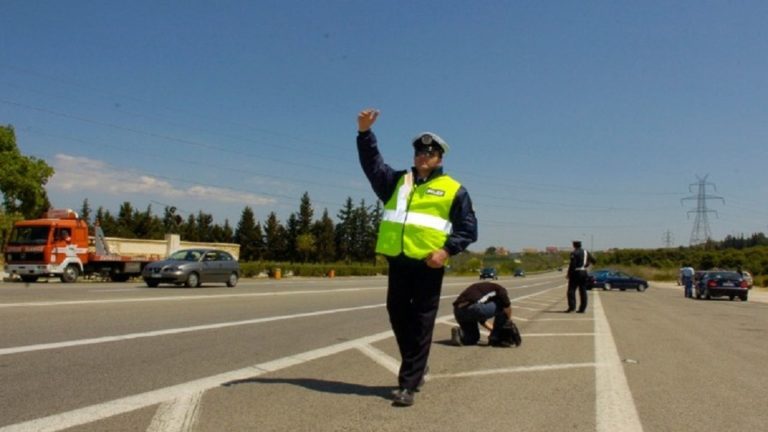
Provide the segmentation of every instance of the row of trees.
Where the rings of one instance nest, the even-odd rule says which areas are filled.
[[[338,222],[333,221],[325,208],[319,220],[314,218],[315,212],[309,195],[306,191],[301,198],[298,211],[291,214],[285,223],[281,222],[273,211],[262,221],[258,221],[252,208],[246,206],[243,210],[240,219],[234,229],[227,219],[223,225],[214,224],[213,216],[202,211],[184,218],[177,214],[175,207],[165,207],[162,216],[154,215],[151,205],[143,211],[136,210],[128,201],[122,204],[116,215],[100,206],[94,214],[86,198],[80,210],[80,216],[90,223],[98,222],[107,236],[131,238],[161,239],[168,233],[177,233],[185,240],[191,241],[236,243],[240,245],[240,260],[247,261],[336,262],[374,262],[376,235],[382,212],[380,202],[368,206],[363,199],[356,206],[350,196],[336,216]]]

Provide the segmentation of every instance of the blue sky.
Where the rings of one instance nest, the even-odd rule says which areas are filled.
[[[318,217],[326,207],[333,217],[348,197],[372,203],[376,200],[358,164],[355,147],[357,111],[376,107],[382,112],[374,128],[386,161],[397,169],[412,164],[411,138],[423,129],[439,133],[452,146],[444,167],[470,191],[480,224],[480,240],[469,249],[565,246],[578,237],[590,248],[665,246],[665,233],[670,233],[673,246],[689,244],[697,200],[680,201],[698,192],[688,186],[708,174],[708,193],[726,200],[708,200],[710,229],[714,238],[768,231],[768,31],[768,1],[380,1],[6,1],[0,9],[0,123],[14,126],[21,153],[42,158],[57,170],[46,188],[54,206],[79,209],[84,198],[115,213],[124,200],[143,210],[149,205],[158,213],[167,205],[176,206],[184,216],[202,210],[235,226],[247,204],[262,222],[274,210],[282,221],[297,210],[301,194],[308,191]]]

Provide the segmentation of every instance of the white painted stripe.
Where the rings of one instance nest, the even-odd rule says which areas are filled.
[[[373,287],[369,288],[345,288],[322,290],[284,291],[261,293],[202,295],[190,296],[192,295],[155,297],[145,297],[121,299],[87,300],[61,301],[30,302],[22,303],[0,303],[0,308],[15,307],[59,306],[74,305],[120,303],[164,301],[201,300],[256,297],[285,296],[315,294],[327,294],[343,292],[348,292],[378,290],[384,289],[387,287]]]
[[[595,319],[595,358],[600,361],[596,368],[596,432],[642,432],[643,428],[628,384],[607,317],[604,312],[598,292],[593,293],[593,308]]]
[[[399,375],[400,361],[371,345],[361,345],[357,347],[357,349],[374,361],[395,375]]]
[[[594,363],[577,363],[573,364],[556,364],[548,365],[528,366],[508,368],[503,368],[466,372],[450,374],[440,374],[430,375],[431,379],[438,379],[464,377],[472,377],[497,374],[508,373],[534,372],[556,370],[580,368],[593,368],[597,365]]]
[[[525,337],[565,337],[586,336],[590,336],[590,337],[595,335],[595,333],[524,333]]]
[[[54,432],[111,417],[120,414],[184,397],[191,393],[197,393],[258,376],[292,366],[379,341],[393,336],[391,330],[358,339],[306,352],[276,360],[160,389],[74,410],[0,428],[0,432]]]
[[[160,405],[146,432],[189,432],[193,431],[198,419],[200,412],[200,403],[203,395],[203,391],[197,391],[160,404]]]
[[[386,304],[376,304],[363,306],[319,311],[290,315],[275,316],[256,319],[186,327],[120,335],[67,341],[33,345],[5,348],[0,349],[0,356],[5,355],[52,349],[56,349],[120,341],[143,338],[171,335],[199,331],[202,331],[269,322],[290,319],[301,318],[362,310],[382,307]]]

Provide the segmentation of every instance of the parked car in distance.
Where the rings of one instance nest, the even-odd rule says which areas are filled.
[[[142,272],[142,276],[148,287],[156,287],[161,283],[165,283],[190,287],[197,287],[204,283],[224,283],[229,287],[234,287],[237,283],[241,274],[238,261],[229,253],[222,250],[203,248],[185,249],[174,252],[165,260],[153,262],[145,266]]]
[[[498,278],[497,272],[495,268],[490,267],[486,267],[481,270],[479,278],[482,280],[486,279],[490,279],[497,280]]]
[[[748,283],[738,272],[732,271],[707,271],[702,273],[701,277],[695,287],[695,294],[698,299],[702,298],[710,299],[713,297],[720,297],[727,296],[731,300],[738,297],[743,301],[748,301]]]
[[[601,288],[604,290],[618,289],[624,291],[627,289],[635,289],[641,292],[646,290],[649,286],[647,281],[641,278],[636,277],[623,272],[610,269],[602,269],[591,272],[588,278],[588,289],[597,288]]]
[[[514,277],[525,277],[525,272],[523,269],[519,268],[514,271]]]

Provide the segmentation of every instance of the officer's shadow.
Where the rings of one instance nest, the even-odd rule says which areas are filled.
[[[377,397],[387,399],[391,398],[390,393],[393,388],[392,386],[368,386],[344,382],[325,380],[310,378],[268,378],[254,377],[243,379],[230,381],[222,384],[223,387],[228,387],[245,384],[289,384],[294,385],[315,391],[336,394],[345,394],[362,396]]]

